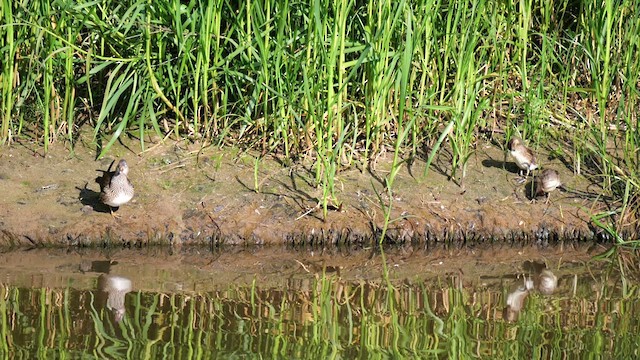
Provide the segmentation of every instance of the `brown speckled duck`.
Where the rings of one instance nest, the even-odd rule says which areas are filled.
[[[535,154],[527,147],[523,144],[521,138],[514,137],[508,142],[507,146],[509,150],[511,155],[514,159],[516,164],[520,169],[520,175],[522,175],[522,171],[526,169],[526,176],[528,176],[531,171],[537,169],[538,166]]]
[[[100,185],[100,201],[110,207],[111,213],[114,217],[116,216],[113,212],[113,208],[117,208],[131,200],[134,194],[134,188],[127,176],[129,171],[128,163],[122,158],[118,163],[118,164],[114,172],[110,171],[111,167],[100,177],[96,180]]]
[[[562,185],[560,179],[558,172],[552,169],[545,169],[541,174],[536,180],[536,196],[546,195],[547,197],[545,203],[548,203],[549,199],[549,193]]]

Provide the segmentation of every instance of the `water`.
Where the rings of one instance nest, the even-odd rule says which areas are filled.
[[[4,358],[182,358],[283,358],[288,359],[367,358],[583,358],[587,357],[626,358],[637,356],[639,304],[637,282],[628,276],[623,283],[618,264],[590,261],[586,251],[489,250],[433,251],[394,248],[383,255],[371,250],[338,250],[233,249],[215,253],[199,248],[173,250],[157,248],[137,250],[46,250],[10,252],[0,255],[0,301],[2,337],[0,355]],[[549,272],[557,279],[557,288],[550,290]],[[384,278],[384,259],[389,267],[389,282]]]

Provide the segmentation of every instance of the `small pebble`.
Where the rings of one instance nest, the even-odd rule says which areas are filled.
[[[41,192],[50,190],[54,190],[58,188],[60,186],[57,184],[50,184],[41,187],[35,190],[35,192]]]

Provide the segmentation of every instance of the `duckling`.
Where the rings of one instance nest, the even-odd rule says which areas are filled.
[[[536,179],[536,196],[546,195],[546,199],[545,203],[549,203],[550,192],[554,190],[562,185],[560,179],[558,172],[552,169],[545,169]]]
[[[538,166],[535,154],[527,147],[523,144],[521,139],[513,136],[507,145],[511,155],[514,159],[516,164],[520,169],[519,175],[522,176],[522,172],[526,169],[526,175],[528,178],[530,172],[538,168]]]

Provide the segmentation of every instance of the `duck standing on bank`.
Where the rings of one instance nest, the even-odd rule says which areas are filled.
[[[538,166],[535,154],[527,147],[523,144],[521,138],[514,137],[508,142],[507,146],[509,150],[511,155],[514,159],[516,164],[520,170],[519,174],[522,176],[522,172],[526,170],[526,176],[528,176],[531,171],[537,169]]]
[[[550,192],[554,190],[562,185],[560,179],[559,175],[557,171],[552,169],[545,169],[536,179],[536,196],[546,195],[546,199],[545,203],[548,203],[550,196]]]
[[[111,208],[110,209],[112,216],[117,217],[112,210],[125,204],[133,198],[134,194],[134,188],[128,178],[129,168],[127,162],[122,158],[118,163],[116,169],[112,173],[110,165],[109,170],[105,171],[102,176],[97,178],[96,180],[100,185],[100,201]]]

